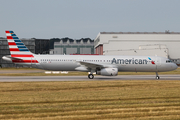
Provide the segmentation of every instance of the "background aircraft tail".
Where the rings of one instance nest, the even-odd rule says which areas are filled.
[[[10,51],[10,54],[12,55],[3,57],[6,58],[10,60],[15,63],[24,63],[22,64],[26,63],[28,64],[35,63],[39,63],[37,62],[39,61],[35,60],[34,55],[33,53],[29,51],[29,50],[24,44],[16,35],[13,31],[5,31],[6,33],[8,43]]]

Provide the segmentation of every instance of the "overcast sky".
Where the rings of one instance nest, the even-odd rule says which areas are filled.
[[[5,37],[5,30],[13,30],[17,34],[19,38],[42,38],[46,39],[53,38],[60,38],[67,37],[75,39],[85,38],[89,38],[93,39],[97,36],[99,32],[163,32],[166,30],[168,30],[176,32],[180,32],[180,0],[0,0],[0,37]]]

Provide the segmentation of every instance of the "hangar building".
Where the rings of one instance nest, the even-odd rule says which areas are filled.
[[[166,57],[170,59],[179,64],[180,62],[180,32],[171,32],[167,31],[165,32],[100,32],[97,36],[94,41],[94,45],[96,54],[105,55],[143,55],[156,56],[154,55]]]
[[[75,40],[68,38],[65,38],[61,39],[57,40],[59,41],[54,42],[54,54],[94,54],[94,41],[89,38],[84,38],[83,40],[83,38],[79,40]]]

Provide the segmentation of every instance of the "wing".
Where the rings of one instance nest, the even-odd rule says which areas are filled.
[[[80,64],[84,66],[88,69],[95,69],[93,70],[98,69],[107,68],[118,67],[116,65],[106,64],[99,63],[98,65],[98,63],[94,63],[90,62],[79,61]]]

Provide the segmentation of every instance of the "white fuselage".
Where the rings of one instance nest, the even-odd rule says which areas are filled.
[[[169,61],[169,59],[163,57],[151,56],[113,56],[95,55],[37,55],[32,59],[35,59],[39,62],[37,63],[31,63],[31,66],[37,68],[48,70],[57,71],[77,71],[75,70],[84,71],[90,71],[87,67],[79,63],[82,62],[93,64],[96,64],[105,66],[109,67],[118,68],[118,71],[140,72],[160,72],[169,71],[177,69],[177,65]],[[83,69],[75,69],[79,67],[85,68]],[[152,63],[154,62],[155,64]]]

